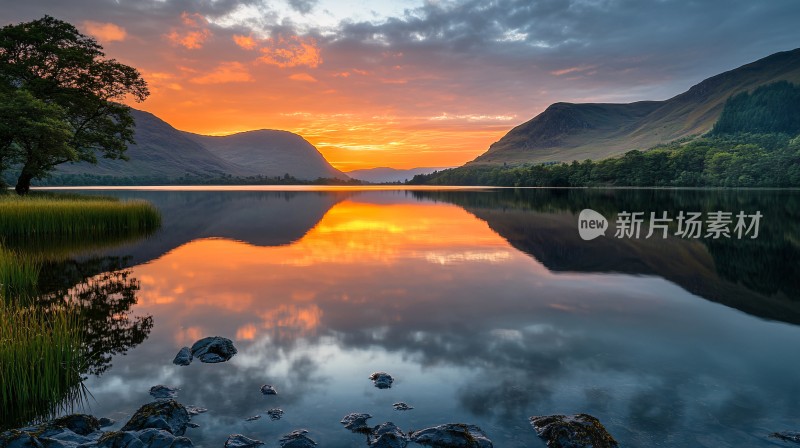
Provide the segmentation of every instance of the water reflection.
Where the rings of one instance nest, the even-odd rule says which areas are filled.
[[[324,446],[362,446],[363,439],[342,429],[337,421],[353,410],[375,414],[374,422],[393,421],[404,430],[453,421],[478,424],[502,447],[541,446],[526,422],[528,415],[589,412],[603,420],[617,439],[627,446],[769,446],[768,432],[799,427],[800,389],[792,373],[800,362],[786,353],[800,342],[798,327],[752,316],[797,323],[798,195],[793,193],[503,191],[458,193],[385,192],[318,193],[202,192],[125,192],[154,201],[164,212],[164,229],[151,239],[124,248],[132,256],[129,275],[141,280],[135,314],[154,317],[150,338],[123,357],[113,357],[113,367],[90,381],[95,414],[125,420],[148,397],[147,390],[158,383],[181,388],[180,401],[210,408],[195,420],[201,427],[187,434],[200,445],[221,445],[228,434],[240,432],[270,442],[291,429],[305,427]],[[577,237],[576,213],[588,206],[610,217],[620,210],[761,210],[765,215],[762,238],[749,244],[683,240],[620,241],[601,238],[588,244]],[[178,367],[169,363],[180,347],[212,334],[233,338],[240,353],[226,364]],[[366,376],[377,370],[389,371],[397,380],[391,389],[375,390]],[[287,413],[281,421],[244,422],[244,418],[281,406]],[[263,398],[257,389],[264,383],[275,385],[280,395]],[[405,401],[416,408],[404,414],[391,409],[394,402]]]

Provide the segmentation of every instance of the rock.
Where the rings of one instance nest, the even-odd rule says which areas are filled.
[[[340,422],[347,429],[353,432],[362,433],[370,433],[371,429],[367,422],[368,419],[372,418],[372,415],[365,413],[352,413],[345,416]]]
[[[97,448],[145,448],[144,444],[137,436],[130,432],[118,431],[110,432],[103,435],[98,441]]]
[[[284,413],[283,409],[276,408],[275,409],[271,409],[266,411],[267,415],[269,416],[271,420],[276,421],[281,419]]]
[[[255,421],[261,418],[261,415],[256,415],[245,419],[245,421]]]
[[[196,342],[191,348],[191,353],[193,357],[198,358],[201,362],[208,363],[215,363],[226,362],[238,353],[231,340],[221,337],[216,336],[202,339]]]
[[[137,433],[137,437],[142,441],[147,448],[186,448],[193,447],[191,440],[185,437],[177,437],[164,430],[148,429]]]
[[[112,419],[103,417],[103,418],[98,419],[99,424],[101,429],[112,425],[117,422],[116,421]]]
[[[408,444],[408,437],[395,425],[391,422],[386,422],[373,428],[371,433],[368,437],[368,445],[373,448],[405,448]]]
[[[194,416],[207,412],[209,411],[205,408],[199,407],[191,405],[186,405],[188,406],[184,406],[190,416]]]
[[[200,426],[201,425],[192,422],[188,422],[187,424],[187,428],[199,428]]]
[[[177,365],[183,366],[187,366],[191,364],[193,357],[192,353],[189,347],[182,347],[172,362]]]
[[[569,416],[563,415],[537,416],[530,417],[530,422],[539,437],[545,441],[548,448],[611,448],[618,447],[618,444],[596,417],[586,414],[577,414]]]
[[[43,445],[39,438],[25,432],[11,431],[0,435],[0,446],[7,448],[42,448]]]
[[[158,401],[146,404],[139,409],[123,427],[121,431],[138,431],[151,428],[165,430],[176,436],[181,436],[185,433],[190,417],[188,412],[185,407],[174,400],[169,400],[165,401]]]
[[[157,399],[172,399],[177,398],[178,392],[180,389],[176,388],[172,388],[162,385],[158,385],[150,388],[150,395]]]
[[[229,437],[225,443],[224,448],[254,448],[259,446],[264,445],[264,442],[248,438],[240,434],[234,434]]]
[[[409,410],[414,409],[414,408],[403,402],[398,402],[400,403],[394,403],[393,406],[395,410],[401,411],[405,411]]]
[[[66,428],[62,428],[56,431],[51,430],[39,435],[39,439],[45,448],[76,448],[81,445],[93,444],[96,440],[86,435],[80,435]]]
[[[89,415],[81,414],[74,414],[56,419],[41,426],[48,428],[65,428],[77,434],[85,436],[100,429],[100,423],[97,418]]]
[[[282,437],[279,442],[282,448],[312,448],[318,444],[312,440],[305,435],[309,432],[306,430],[296,430]]]
[[[394,380],[392,376],[385,372],[375,372],[370,375],[369,379],[373,381],[375,387],[380,389],[384,389],[391,388],[392,384]]]
[[[260,390],[263,395],[277,395],[277,391],[272,385],[268,385],[264,384],[266,385],[261,386]]]
[[[778,439],[783,441],[792,442],[800,444],[800,432],[785,431],[783,432],[777,432],[770,434],[770,437]]]
[[[409,433],[410,441],[420,444],[434,447],[459,448],[493,448],[492,443],[479,427],[474,425],[456,424],[450,423]]]

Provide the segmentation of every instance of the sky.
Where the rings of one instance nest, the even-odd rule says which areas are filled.
[[[793,0],[746,1],[736,0],[297,0],[0,0],[0,25],[36,19],[46,14],[69,22],[98,40],[109,57],[137,68],[149,84],[151,95],[145,102],[130,105],[152,113],[183,131],[220,135],[255,129],[282,129],[298,133],[314,144],[334,166],[344,171],[381,166],[400,168],[458,166],[476,157],[515,126],[527,121],[555,102],[622,102],[669,99],[708,77],[772,54],[800,47],[800,2]]]

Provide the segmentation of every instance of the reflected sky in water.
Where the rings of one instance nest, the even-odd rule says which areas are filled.
[[[131,275],[142,283],[134,313],[153,316],[154,326],[147,340],[124,356],[115,356],[112,369],[86,383],[94,397],[91,413],[124,421],[149,398],[148,389],[157,383],[181,388],[178,401],[210,409],[193,420],[201,426],[186,433],[200,446],[221,446],[229,434],[240,433],[274,444],[281,435],[299,427],[309,429],[312,438],[326,447],[367,446],[363,437],[345,431],[338,421],[349,412],[371,412],[373,425],[390,420],[406,431],[449,422],[477,423],[499,447],[542,446],[526,420],[532,415],[587,412],[597,416],[624,446],[774,446],[766,435],[775,430],[800,429],[800,387],[796,378],[800,328],[793,324],[766,320],[687,291],[703,292],[666,271],[677,268],[652,262],[648,272],[597,269],[584,266],[619,265],[632,253],[653,260],[688,257],[712,268],[691,282],[723,285],[725,293],[743,288],[716,275],[708,251],[697,241],[649,243],[630,253],[603,249],[609,260],[574,260],[580,268],[554,269],[531,255],[542,249],[563,263],[573,257],[598,257],[579,244],[571,210],[535,211],[503,205],[492,209],[494,192],[467,192],[480,197],[481,207],[466,206],[461,201],[395,191],[345,192],[125,192],[111,194],[152,200],[164,212],[164,229],[148,240],[116,250],[134,260]],[[240,353],[226,364],[175,366],[170,361],[181,347],[213,334],[233,339]],[[397,378],[391,390],[376,390],[367,377],[375,370],[385,370]],[[562,241],[558,247],[523,250],[520,238],[535,239],[548,234],[545,242]],[[277,406],[286,411],[282,421],[271,422],[264,411]],[[261,384],[275,385],[278,396],[261,396]],[[391,406],[403,400],[416,409],[400,413]],[[566,228],[565,237],[546,232]],[[259,414],[263,419],[245,423],[245,418]],[[506,221],[491,217],[506,212]]]

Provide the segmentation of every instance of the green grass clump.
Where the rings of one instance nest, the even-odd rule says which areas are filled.
[[[31,422],[51,418],[83,399],[84,393],[80,371],[87,361],[82,341],[83,335],[80,313],[72,307],[64,306],[48,308],[15,306],[7,304],[5,300],[0,300],[0,423],[0,427],[10,428]]]
[[[161,218],[157,209],[146,201],[121,201],[111,198],[88,198],[75,195],[33,195],[22,197],[0,196],[0,233],[9,247],[27,241],[49,239],[107,237],[117,235],[145,234],[153,231],[160,226]]]
[[[0,301],[13,300],[18,303],[27,303],[37,295],[37,286],[41,265],[38,261],[35,256],[22,255],[18,253],[4,248],[0,244]],[[4,297],[8,299],[1,299]]]

